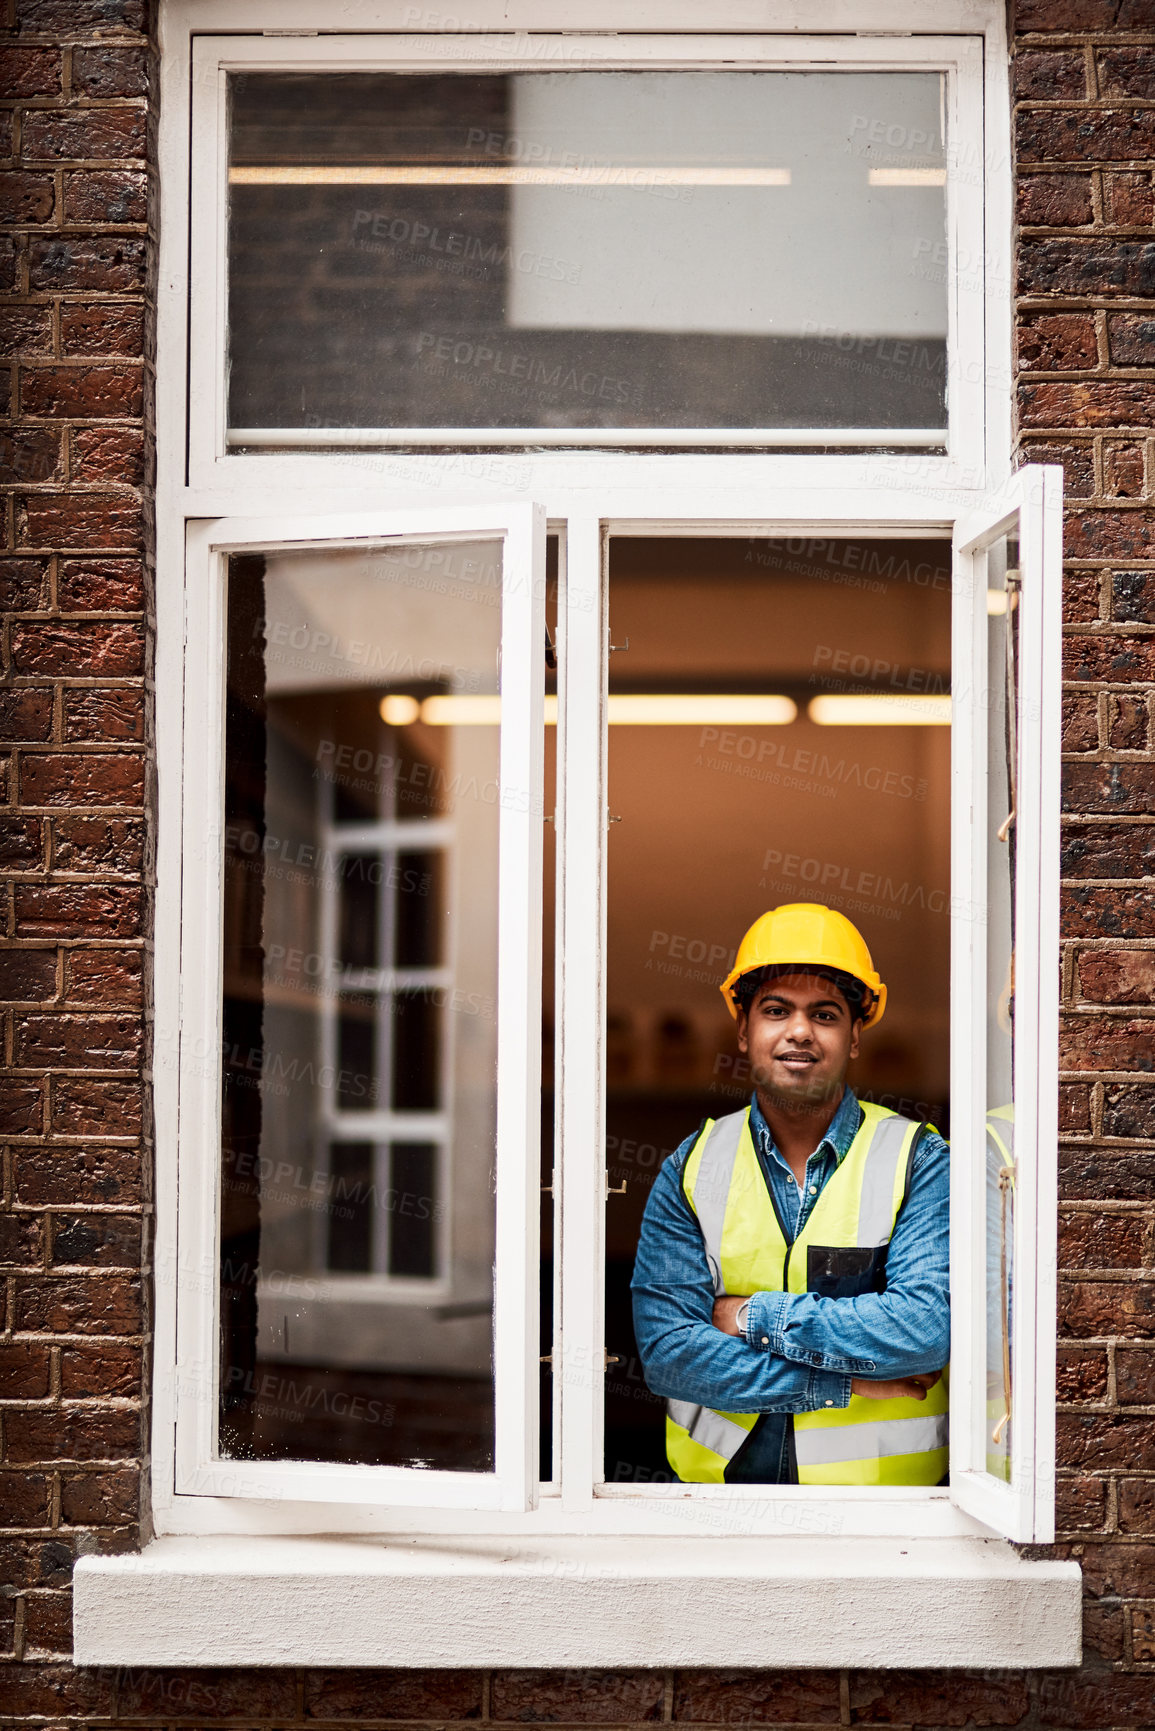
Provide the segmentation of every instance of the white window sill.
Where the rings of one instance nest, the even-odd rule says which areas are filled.
[[[1003,1539],[807,1538],[317,1538],[160,1538],[137,1556],[84,1557],[75,1575],[75,1659],[85,1665],[590,1666],[802,1666],[1003,1667],[1074,1666],[1081,1661],[1081,1576],[1076,1563],[1024,1561]]]

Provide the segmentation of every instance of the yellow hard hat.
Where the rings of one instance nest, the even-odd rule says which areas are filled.
[[[847,973],[862,983],[868,992],[868,1002],[863,1019],[865,1027],[878,1023],[884,1012],[888,992],[874,968],[867,945],[856,927],[841,913],[818,903],[788,904],[766,912],[746,931],[738,950],[735,966],[720,988],[735,1019],[739,1008],[734,988],[741,976],[767,966],[784,966],[792,964]]]

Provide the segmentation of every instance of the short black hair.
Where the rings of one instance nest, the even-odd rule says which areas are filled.
[[[747,1013],[760,988],[774,979],[789,974],[806,973],[828,981],[834,985],[846,1001],[853,1021],[865,1018],[869,1004],[870,994],[864,982],[841,970],[799,963],[766,965],[743,974],[735,984],[733,991],[736,1004]]]

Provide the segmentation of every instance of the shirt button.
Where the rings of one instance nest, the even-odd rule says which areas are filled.
[[[768,1345],[769,1341],[768,1337],[764,1336],[761,1339],[761,1344]]]
[[[826,1407],[833,1407],[834,1404],[832,1400],[827,1400],[825,1403]]]
[[[813,1195],[817,1194],[817,1186],[811,1184],[810,1189],[810,1194]]]

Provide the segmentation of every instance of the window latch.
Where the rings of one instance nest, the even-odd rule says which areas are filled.
[[[625,652],[629,650],[630,646],[630,640],[628,634],[623,643],[619,644],[609,643],[609,651],[611,654],[619,652]]]
[[[626,1193],[628,1180],[623,1180],[621,1184],[617,1186],[612,1185],[609,1180],[610,1176],[607,1171],[606,1178],[606,1197],[614,1195],[622,1195]]]

